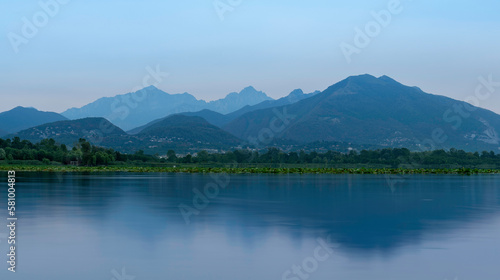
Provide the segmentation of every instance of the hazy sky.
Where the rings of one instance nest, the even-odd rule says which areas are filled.
[[[425,91],[463,100],[473,95],[478,83],[478,77],[492,75],[494,81],[500,81],[500,4],[498,0],[472,1],[430,0],[400,1],[400,7],[392,9],[391,20],[379,24],[380,30],[370,22],[374,20],[372,13],[388,9],[389,0],[351,1],[314,0],[309,1],[285,0],[264,1],[260,0],[196,0],[184,1],[152,0],[134,1],[128,0],[86,1],[60,0],[61,4],[42,7],[37,0],[10,1],[0,0],[0,30],[2,37],[0,48],[0,112],[19,105],[60,112],[70,107],[80,107],[100,97],[126,93],[142,85],[149,68],[170,73],[157,87],[169,93],[189,92],[200,99],[214,100],[250,85],[276,98],[286,95],[294,89],[301,88],[305,91],[321,90],[351,75],[368,73],[376,76],[388,75],[403,83],[421,88]],[[364,29],[368,24],[373,36],[353,55],[349,64],[340,47],[343,42],[354,46],[355,28]],[[500,86],[489,98],[481,100],[479,105],[500,113]],[[54,0],[40,0],[41,3],[59,3]],[[214,6],[215,1],[220,6],[219,15]]]

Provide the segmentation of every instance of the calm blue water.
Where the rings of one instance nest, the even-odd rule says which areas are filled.
[[[389,280],[500,279],[500,177],[493,175],[470,176],[410,176],[397,178],[397,184],[391,185],[385,176],[358,175],[231,175],[215,178],[209,175],[171,174],[57,174],[17,173],[18,249],[17,273],[7,272],[7,230],[5,226],[0,227],[0,248],[4,261],[0,271],[0,279],[98,280],[213,279],[221,280],[268,279],[352,279]],[[6,188],[0,188],[0,222],[6,225]],[[202,193],[207,185],[210,198],[196,200],[198,208],[192,203],[197,191]],[[179,209],[180,204],[190,216],[187,224]]]

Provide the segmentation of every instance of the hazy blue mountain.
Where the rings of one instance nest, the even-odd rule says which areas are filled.
[[[258,104],[266,100],[274,100],[261,91],[258,91],[250,86],[242,90],[239,94],[235,92],[229,94],[223,99],[218,100],[209,102],[207,109],[223,114],[227,114],[235,111],[245,106],[249,106],[253,105]]]
[[[231,113],[225,115],[217,114],[217,113],[204,110],[204,111],[185,113],[181,113],[184,115],[199,116],[205,119],[209,122],[217,126],[221,127],[225,125],[233,120],[246,113],[262,109],[282,106],[285,105],[292,104],[299,101],[313,96],[321,92],[317,91],[310,93],[306,94],[300,89],[296,89],[287,96],[276,100],[266,100],[259,103],[255,105],[248,105],[238,110]]]
[[[301,89],[297,89],[293,91],[287,96],[276,100],[267,100],[260,103],[252,106],[248,105],[238,110],[226,115],[226,123],[221,125],[225,125],[228,121],[229,122],[246,113],[257,110],[275,107],[287,105],[292,104],[320,93],[320,91],[316,91],[311,93],[305,94]]]
[[[84,118],[84,119],[60,121],[45,124],[24,130],[9,136],[10,137],[16,136],[30,141],[34,143],[41,141],[43,139],[51,138],[55,140],[59,143],[71,146],[81,138],[84,138],[96,145],[108,147],[122,147],[124,143],[128,140],[128,135],[122,130],[104,118]]]
[[[405,86],[386,76],[378,78],[368,75],[362,75],[348,78],[330,87],[321,93],[289,105],[253,111],[243,115],[224,126],[225,130],[245,140],[258,138],[267,139],[270,129],[274,129],[272,136],[277,139],[283,139],[306,143],[318,141],[333,141],[377,145],[391,147],[411,147],[415,149],[426,140],[435,138],[439,141],[433,140],[434,148],[460,148],[471,150],[493,149],[497,151],[499,146],[500,116],[490,111],[476,107],[469,117],[465,118],[454,112],[455,108],[474,108],[466,103],[449,98],[425,93],[418,88]],[[285,119],[286,123],[283,127],[281,119]]]
[[[187,93],[181,94],[168,94],[160,90],[153,86],[151,86],[134,93],[130,93],[113,97],[102,98],[81,108],[73,108],[61,113],[69,119],[77,119],[89,117],[104,117],[116,125],[126,130],[134,128],[170,114],[188,111],[195,111],[203,109],[206,103],[197,99],[193,96]]]
[[[173,114],[185,112],[194,112],[206,109],[222,113],[228,113],[239,109],[247,105],[255,105],[270,98],[262,92],[257,91],[252,87],[246,88],[239,93],[231,93],[223,99],[209,102],[198,100],[193,96],[187,93],[181,94],[169,94],[151,86],[134,93],[130,93],[113,97],[102,98],[81,108],[71,108],[61,114],[70,119],[76,119],[90,117],[104,117],[123,129],[128,130],[144,125],[150,122]]]
[[[31,127],[43,124],[62,120],[66,120],[66,118],[59,114],[51,112],[43,112],[33,108],[16,107],[12,110],[0,113],[0,137],[9,134],[17,132]]]

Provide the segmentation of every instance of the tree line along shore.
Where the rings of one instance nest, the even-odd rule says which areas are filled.
[[[418,152],[413,152],[405,148],[391,148],[375,150],[350,151],[346,153],[335,151],[319,152],[285,152],[276,148],[268,148],[264,151],[248,150],[237,150],[220,153],[210,153],[203,150],[193,154],[179,155],[172,149],[164,156],[146,154],[142,151],[138,151],[133,154],[124,154],[112,149],[95,146],[82,138],[70,148],[63,144],[58,144],[52,139],[45,139],[37,143],[16,138],[12,139],[0,139],[0,170],[16,169],[22,171],[120,171],[143,172],[188,172],[193,173],[216,172],[239,173],[297,173],[368,174],[404,174],[408,173],[423,174],[455,174],[500,173],[500,155],[492,151],[474,152],[453,149]]]

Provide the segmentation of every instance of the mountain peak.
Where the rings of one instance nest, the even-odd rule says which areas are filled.
[[[369,74],[363,74],[361,75],[351,76],[346,79],[348,81],[365,82],[371,82],[379,80],[374,76]]]
[[[159,89],[155,86],[153,85],[149,85],[151,86],[148,86],[142,89],[151,90],[161,90]]]
[[[39,111],[35,108],[31,107],[29,107],[18,106],[14,108],[10,111],[23,111],[27,110],[34,111]]]
[[[245,87],[240,93],[245,92],[252,91],[256,92],[257,90],[252,86],[247,86],[249,87]]]
[[[346,80],[351,81],[362,82],[367,83],[371,82],[374,83],[382,81],[384,82],[391,83],[395,83],[400,84],[399,82],[392,78],[386,75],[383,75],[379,77],[378,78],[372,75],[368,74],[361,74],[363,75],[352,76],[347,78]]]
[[[384,80],[390,79],[388,80],[395,80],[386,75],[383,75],[378,78]]]
[[[235,94],[240,95],[247,95],[249,96],[262,95],[267,97],[267,95],[261,91],[256,90],[253,86],[248,86],[243,89],[238,93]]]
[[[379,80],[391,83],[394,83],[401,84],[392,78],[388,76],[384,75],[378,78]]]
[[[233,92],[227,95],[225,99],[245,98],[249,98],[250,100],[255,99],[259,99],[259,103],[260,102],[264,100],[270,100],[271,98],[267,96],[264,92],[256,90],[253,86],[249,86],[242,89],[239,93],[237,92]]]
[[[360,87],[363,88],[369,85],[385,86],[387,85],[400,86],[404,86],[404,85],[386,75],[381,76],[378,78],[372,75],[368,74],[361,74],[363,75],[351,76],[345,79],[338,83],[331,86],[326,90],[329,92],[334,92],[337,94],[341,94],[350,93],[348,94],[356,93]]]
[[[262,91],[257,91],[253,86],[249,86],[238,92],[233,92],[229,94],[223,99],[221,99],[209,102],[209,110],[215,111],[219,113],[226,114],[233,112],[242,108],[248,105],[252,106],[267,100],[273,100]]]
[[[146,87],[145,87],[136,91],[136,93],[139,93],[143,91],[153,93],[159,92],[160,93],[164,93],[169,94],[167,93],[153,85],[151,85]]]
[[[304,95],[304,93],[302,89],[296,89],[292,91],[289,95],[290,96],[299,96]]]

